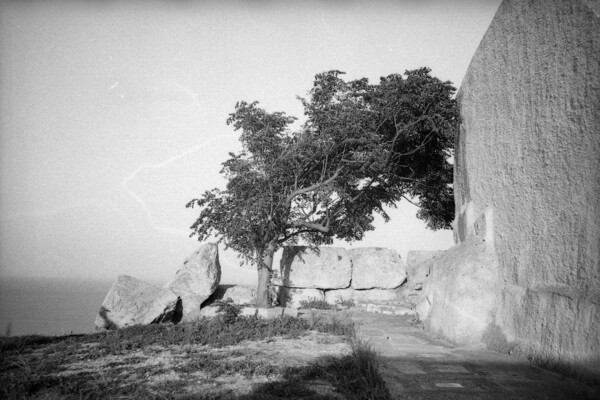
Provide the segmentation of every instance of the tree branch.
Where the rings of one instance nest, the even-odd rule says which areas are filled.
[[[324,225],[307,221],[299,220],[295,220],[297,221],[292,221],[287,225],[290,227],[300,227],[309,228],[310,230],[317,231],[323,233],[328,233],[329,231],[329,220],[328,220],[326,225]]]
[[[339,166],[333,175],[324,181],[323,181],[302,189],[298,189],[294,191],[287,197],[286,201],[288,204],[291,203],[294,198],[299,195],[313,191],[334,181],[339,175],[343,167]]]

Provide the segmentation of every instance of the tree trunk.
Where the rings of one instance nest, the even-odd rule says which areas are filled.
[[[273,259],[275,248],[275,243],[269,243],[265,249],[258,254],[257,254],[259,262],[258,269],[258,282],[256,302],[256,307],[267,308],[271,308],[270,290]]]

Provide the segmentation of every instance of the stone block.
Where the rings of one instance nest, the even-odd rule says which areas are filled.
[[[321,247],[317,249],[313,249],[303,246],[293,246],[284,248],[280,264],[280,275],[283,286],[294,288],[304,288],[323,289],[346,288],[350,286],[352,271],[352,263],[350,257],[345,249],[336,247]]]
[[[407,275],[405,266],[399,253],[394,250],[385,248],[372,247],[370,248],[355,248],[347,251],[352,261],[352,278],[351,287],[355,289],[371,289],[375,288],[384,289],[390,289],[398,287],[405,281]]]

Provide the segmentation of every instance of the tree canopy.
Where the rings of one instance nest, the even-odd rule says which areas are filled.
[[[226,122],[241,134],[242,151],[224,161],[222,172],[227,180],[226,190],[214,189],[189,202],[188,207],[200,206],[201,212],[191,228],[200,241],[215,237],[257,264],[259,271],[259,305],[265,306],[273,252],[280,246],[301,239],[311,245],[331,244],[333,239],[360,240],[366,232],[373,229],[374,212],[389,220],[383,206],[392,206],[403,197],[421,207],[418,216],[432,229],[448,228],[453,219],[452,166],[447,160],[453,155],[454,135],[458,118],[453,86],[430,75],[430,69],[423,68],[381,78],[379,84],[371,85],[366,78],[347,82],[342,79],[343,72],[334,70],[316,75],[314,85],[307,98],[299,98],[304,108],[305,121],[300,128],[293,131],[288,127],[297,119],[282,112],[268,112],[258,106],[258,102],[239,102]]]

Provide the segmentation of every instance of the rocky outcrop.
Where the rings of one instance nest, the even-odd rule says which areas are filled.
[[[148,283],[126,275],[120,275],[111,288],[103,302],[95,323],[96,329],[117,329],[134,325],[167,322],[177,323],[181,320],[182,314],[181,301],[178,296],[169,290],[157,287]]]
[[[280,274],[283,286],[291,288],[303,288],[322,289],[345,288],[350,286],[352,271],[352,262],[346,250],[342,248],[332,247],[324,247],[313,249],[303,246],[291,246],[284,249],[280,265]]]
[[[213,293],[219,284],[221,271],[218,256],[218,248],[215,244],[200,245],[198,250],[188,258],[177,272],[175,278],[162,288],[157,287],[135,278],[124,275],[120,276],[110,290],[103,303],[95,323],[98,329],[116,329],[131,325],[167,322],[191,321],[199,318],[201,305]],[[234,292],[241,297],[241,289]]]
[[[597,331],[600,318],[600,196],[600,134],[600,19],[598,2],[586,0],[550,0],[541,2],[505,0],[498,9],[469,66],[457,98],[461,113],[461,123],[456,143],[454,188],[456,205],[455,240],[468,248],[474,236],[494,247],[499,270],[494,330],[539,359],[600,372],[600,336]],[[434,319],[439,310],[452,309],[452,304],[434,292],[431,314]],[[444,319],[457,332],[462,330],[460,320]],[[444,295],[457,302],[458,289]],[[482,318],[474,318],[473,326],[480,327]],[[434,275],[439,271],[436,261]]]
[[[395,250],[384,248],[371,247],[373,248],[355,248],[348,251],[352,264],[352,280],[351,287],[354,289],[392,289],[398,287],[403,284],[407,277],[406,269],[401,257]]]
[[[220,281],[221,271],[218,255],[218,248],[216,244],[203,244],[184,262],[182,267],[178,270],[174,279],[165,285],[165,287],[180,297],[183,305],[183,313],[184,317],[196,310],[199,310],[203,302],[209,298],[211,294],[215,291]]]

